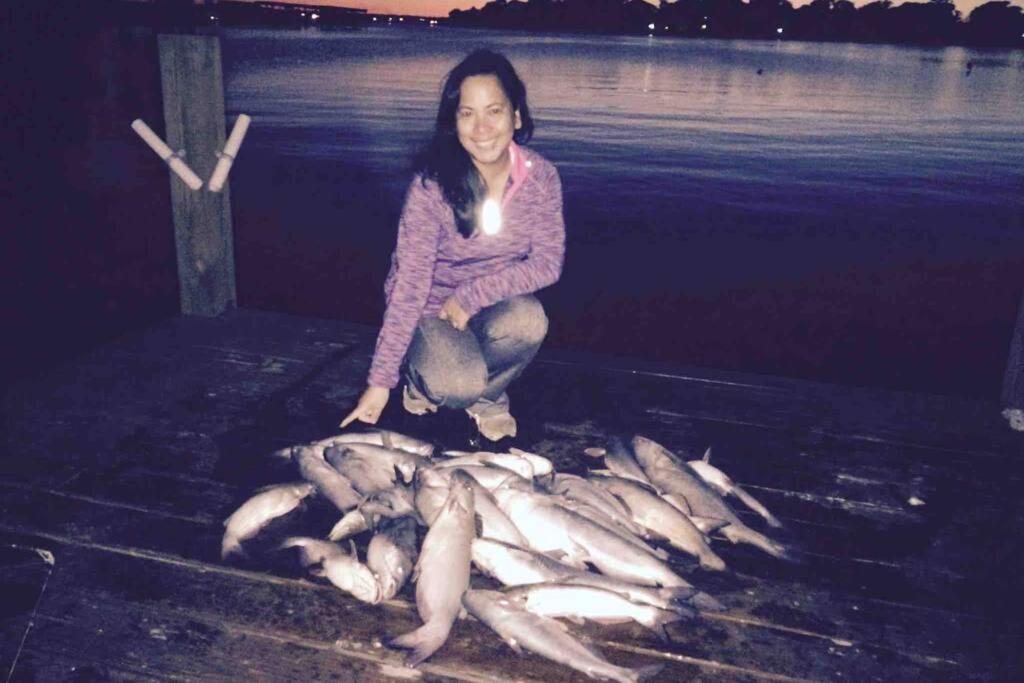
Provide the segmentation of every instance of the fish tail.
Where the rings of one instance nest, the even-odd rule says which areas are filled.
[[[307,544],[310,539],[299,537],[291,537],[280,543],[279,549],[285,549],[295,547],[299,547],[299,560],[301,565],[305,568],[324,562],[325,556],[323,552]]]
[[[695,588],[691,587],[668,587],[658,589],[658,594],[670,602],[677,603],[685,603],[698,592]]]
[[[407,655],[405,661],[408,666],[415,667],[427,659],[443,645],[447,638],[451,625],[440,620],[427,623],[415,630],[394,638],[386,642],[387,646],[394,649],[401,649],[410,651]]]
[[[632,671],[634,675],[632,679],[638,682],[647,680],[656,676],[663,670],[664,666],[663,664],[653,664],[634,669]]]
[[[759,548],[770,555],[782,559],[792,560],[793,556],[785,546],[743,525],[729,524],[721,529],[724,536],[733,543],[746,543]]]
[[[650,621],[644,624],[648,628],[663,642],[670,642],[670,638],[666,629],[667,624],[675,623],[687,618],[691,618],[696,615],[691,611],[688,614],[686,610],[658,610]]]
[[[236,555],[243,557],[247,556],[239,541],[236,537],[226,535],[223,539],[222,543],[221,556],[222,560],[226,559],[231,556]]]
[[[759,515],[771,526],[775,528],[780,528],[784,525],[762,504],[739,486],[735,486],[733,492],[740,501],[750,509]]]
[[[700,555],[698,559],[701,567],[708,570],[718,571],[722,571],[727,568],[723,559],[712,551],[709,549]]]
[[[703,592],[698,592],[689,601],[691,605],[701,611],[710,611],[717,612],[726,611],[726,607],[715,598],[708,594]]]

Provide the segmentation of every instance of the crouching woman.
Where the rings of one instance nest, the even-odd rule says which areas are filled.
[[[533,293],[556,282],[561,275],[565,244],[561,183],[555,166],[525,146],[535,128],[527,105],[526,88],[505,56],[486,50],[476,50],[450,71],[443,86],[433,137],[416,162],[416,172],[407,193],[385,289],[387,303],[365,389],[353,411],[342,420],[342,428],[355,420],[375,424],[394,390],[404,378],[403,406],[414,415],[434,412],[440,407],[466,410],[483,436],[494,441],[517,434],[506,390],[532,360],[546,335],[548,324],[543,308]]]

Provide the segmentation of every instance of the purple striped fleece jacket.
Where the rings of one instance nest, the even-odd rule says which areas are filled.
[[[398,229],[397,243],[385,285],[386,307],[367,381],[370,386],[393,388],[399,383],[400,367],[420,319],[437,316],[444,302],[453,295],[470,317],[488,306],[516,295],[531,293],[557,282],[562,272],[565,242],[561,184],[556,168],[536,152],[512,144],[512,168],[502,203],[502,229],[495,235],[477,234],[467,240],[457,232],[453,209],[447,204],[437,183],[428,180],[425,187],[417,175],[408,189]]]

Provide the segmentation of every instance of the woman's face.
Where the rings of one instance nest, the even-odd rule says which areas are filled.
[[[456,128],[459,141],[481,173],[501,166],[508,161],[508,150],[514,133],[521,125],[519,112],[514,110],[497,77],[489,74],[466,77],[460,88],[460,100],[456,112]]]

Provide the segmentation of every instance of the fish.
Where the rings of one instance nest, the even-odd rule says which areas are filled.
[[[400,519],[387,520],[370,540],[367,550],[366,565],[374,573],[381,590],[380,600],[392,599],[404,585],[412,572],[417,552],[416,541],[416,522],[409,517]]]
[[[711,487],[700,478],[687,464],[658,443],[641,436],[635,436],[632,442],[633,451],[648,477],[660,490],[683,496],[691,510],[690,518],[696,526],[699,520],[704,523],[719,524],[721,533],[733,543],[746,543],[759,548],[771,555],[781,559],[793,559],[788,549],[783,545],[746,526]]]
[[[393,431],[383,430],[370,430],[363,432],[350,432],[332,436],[316,443],[322,444],[321,448],[325,448],[330,445],[351,444],[360,443],[381,446],[391,449],[403,451],[427,458],[431,457],[435,450],[432,443]]]
[[[533,490],[533,485],[532,481],[512,471],[502,467],[491,465],[464,465],[454,469],[470,475],[487,489],[492,491],[496,488],[514,486],[526,490]]]
[[[328,540],[336,542],[348,537],[358,534],[371,528],[370,520],[358,508],[348,511],[332,528],[328,535]]]
[[[415,666],[427,659],[444,644],[455,620],[462,609],[461,598],[470,585],[471,545],[475,534],[473,489],[466,475],[456,469],[451,478],[448,496],[426,534],[414,571],[417,611],[424,623],[421,627],[387,641],[389,647],[410,650],[405,662],[410,666]]]
[[[411,487],[396,485],[391,488],[379,491],[369,496],[360,504],[359,508],[365,516],[372,517],[398,518],[412,515],[418,517],[414,502],[414,495]]]
[[[551,460],[543,456],[514,447],[510,447],[508,452],[512,455],[527,459],[533,467],[535,480],[540,480],[548,477],[554,473],[554,467]]]
[[[472,542],[471,555],[473,563],[482,572],[506,586],[513,586],[557,580],[571,576],[580,570],[543,554],[535,552],[520,546],[485,537],[478,537]]]
[[[658,588],[638,585],[616,578],[574,567],[537,552],[491,539],[477,538],[472,544],[472,560],[479,570],[507,587],[546,582],[553,582],[596,587],[615,592],[632,600],[667,610],[677,611],[684,616],[694,616],[692,606],[703,610],[720,611],[724,609],[721,603],[691,587]]]
[[[333,445],[324,450],[324,458],[334,470],[347,479],[358,493],[366,496],[392,488],[400,478],[395,467],[388,463],[375,461],[358,455],[356,450],[351,445]]]
[[[442,469],[422,469],[417,472],[414,484],[415,493],[414,498],[415,507],[420,517],[427,526],[431,526],[439,512],[449,496],[452,471]]]
[[[334,585],[364,602],[377,605],[381,600],[381,588],[374,573],[365,565],[359,561],[353,544],[350,555],[335,543],[307,537],[290,537],[281,544],[282,549],[296,547],[300,548],[300,561],[305,568],[315,567],[309,572],[315,576],[325,577]],[[314,565],[320,565],[317,569]]]
[[[751,510],[759,515],[771,526],[775,528],[782,528],[782,524],[766,507],[733,481],[723,472],[710,464],[711,449],[709,448],[702,459],[688,461],[688,465],[707,483],[724,496],[731,495],[738,499]]]
[[[519,457],[514,455],[485,452],[467,453],[461,453],[457,451],[446,451],[444,455],[451,455],[448,459],[435,461],[434,467],[446,468],[450,467],[475,466],[494,466],[503,468],[514,472],[525,479],[533,480],[534,476],[534,468],[528,459]]]
[[[594,508],[587,504],[563,498],[559,496],[550,496],[551,500],[558,505],[583,517],[634,546],[641,551],[651,554],[662,560],[667,560],[669,556],[665,550],[653,547],[646,542],[639,536],[615,521],[605,516],[603,512]],[[640,535],[649,536],[646,531],[629,520],[630,528],[638,528]]]
[[[494,539],[522,547],[527,545],[526,539],[515,525],[500,508],[491,493],[474,479],[468,478],[473,489],[475,514],[479,521],[478,537]]]
[[[292,457],[298,466],[301,476],[316,486],[317,491],[335,505],[340,511],[344,512],[355,507],[364,499],[354,488],[349,480],[339,473],[325,461],[318,451],[308,446],[301,446],[293,449]]]
[[[663,665],[651,665],[637,670],[618,666],[610,662],[594,649],[584,644],[570,633],[565,625],[555,619],[531,613],[521,605],[501,592],[484,590],[468,590],[461,599],[467,611],[494,631],[517,653],[527,650],[582,672],[589,677],[607,679],[621,683],[634,683],[652,677],[662,670]]]
[[[604,454],[605,465],[612,474],[622,478],[634,480],[642,484],[650,486],[650,481],[626,444],[621,438],[615,437],[610,440]]]
[[[350,444],[367,444],[405,451],[426,458],[432,457],[434,450],[434,446],[428,442],[396,432],[381,430],[362,432],[351,432],[334,435],[304,444],[323,455],[323,451],[330,446]],[[272,451],[272,455],[290,459],[294,445]]]
[[[607,518],[638,536],[645,536],[645,529],[633,521],[630,511],[624,503],[606,490],[595,485],[592,481],[576,475],[560,473],[554,475],[550,488],[552,493],[587,504],[604,514]]]
[[[335,444],[324,450],[324,458],[335,465],[327,451],[344,451],[346,458],[357,458],[384,471],[388,477],[395,478],[396,474],[400,474],[402,482],[407,484],[412,482],[417,469],[431,464],[431,460],[415,454],[400,450],[371,444],[357,443]]]
[[[502,488],[493,492],[499,505],[527,539],[532,549],[549,554],[558,553],[557,559],[582,567],[584,562],[590,562],[603,573],[645,585],[676,586],[690,587],[689,583],[677,574],[663,561],[588,519],[562,507],[538,494],[512,489]]]
[[[224,521],[225,531],[222,539],[221,556],[223,560],[234,554],[245,554],[240,543],[255,536],[272,520],[293,511],[315,490],[315,486],[308,482],[300,482],[267,487],[247,500]]]
[[[702,567],[712,570],[725,570],[725,562],[712,550],[705,537],[684,514],[658,496],[657,492],[635,480],[618,477],[594,476],[593,483],[606,489],[608,493],[615,496],[626,506],[635,522],[655,534],[664,538],[674,547],[698,559]]]
[[[568,618],[578,623],[589,620],[607,624],[634,621],[648,628],[663,641],[669,641],[665,626],[685,618],[677,611],[664,610],[647,604],[636,604],[621,594],[593,586],[556,583],[538,583],[504,591],[506,595],[532,613],[547,617]]]

